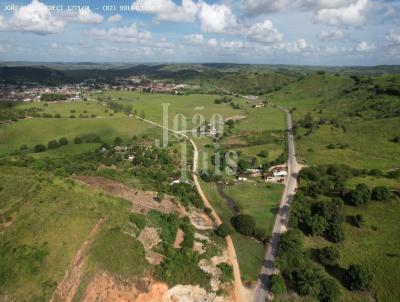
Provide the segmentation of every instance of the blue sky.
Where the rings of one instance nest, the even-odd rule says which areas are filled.
[[[82,61],[105,62],[216,62],[321,65],[361,65],[400,64],[400,1],[354,0],[223,0],[216,1],[198,0],[126,0],[71,1],[52,0],[6,1],[0,0],[0,61],[58,61],[73,62]],[[120,5],[130,7],[129,11],[122,11]]]

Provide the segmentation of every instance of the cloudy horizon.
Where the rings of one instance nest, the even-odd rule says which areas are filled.
[[[205,63],[210,62],[264,64],[331,65],[400,65],[400,1],[368,0],[238,0],[203,1],[191,0],[137,0],[125,3],[106,1],[68,1],[64,0],[48,1],[33,0],[12,2],[0,1],[0,61],[75,62],[115,62],[138,63],[158,62],[169,63]],[[79,5],[86,7],[80,10],[68,10],[68,6]]]

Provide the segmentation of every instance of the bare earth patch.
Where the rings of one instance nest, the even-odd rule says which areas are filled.
[[[175,241],[174,244],[174,248],[178,249],[181,248],[181,245],[184,239],[184,234],[183,230],[179,229],[178,228],[178,232],[177,230]]]
[[[229,117],[225,119],[225,121],[234,120],[232,121],[237,121],[245,119],[247,119],[247,116],[241,115],[235,115],[230,117]]]
[[[52,295],[50,302],[60,301],[67,302],[71,302],[79,286],[81,279],[83,271],[82,271],[86,261],[86,256],[93,241],[101,226],[105,222],[105,218],[101,218],[94,227],[91,232],[88,239],[86,240],[77,252],[75,256],[69,266],[63,278],[58,285]]]
[[[97,176],[75,176],[74,179],[81,181],[91,186],[104,191],[110,194],[126,199],[132,203],[132,211],[138,213],[147,213],[151,210],[157,210],[164,213],[171,213],[177,210],[177,208],[175,204],[170,197],[166,196],[161,202],[156,201],[155,198],[157,194],[156,192],[147,192],[131,188],[123,184],[103,177]]]
[[[210,285],[212,290],[215,292],[219,290],[220,283],[219,278],[221,274],[221,270],[216,266],[219,264],[228,262],[229,258],[228,252],[226,249],[223,254],[220,256],[215,256],[213,257],[209,260],[205,259],[201,259],[198,265],[200,269],[207,273],[211,275]]]
[[[146,227],[141,231],[141,233],[138,238],[138,240],[142,243],[145,250],[145,257],[147,261],[151,264],[156,265],[160,264],[164,259],[163,255],[153,251],[151,249],[161,242],[158,232],[156,228]]]

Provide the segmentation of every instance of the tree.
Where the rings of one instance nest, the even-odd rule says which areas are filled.
[[[336,266],[338,263],[340,255],[338,250],[337,247],[332,245],[333,246],[328,246],[320,250],[319,255],[320,263],[326,266]]]
[[[261,151],[257,154],[259,157],[266,158],[268,157],[268,151],[264,150]]]
[[[382,186],[377,186],[372,189],[371,198],[373,200],[381,201],[388,200],[390,197],[390,192],[386,187]]]
[[[230,234],[231,232],[231,230],[228,225],[227,225],[223,223],[219,225],[215,232],[216,232],[217,235],[224,238]]]
[[[346,279],[348,283],[349,289],[354,290],[364,290],[372,287],[373,274],[372,273],[367,266],[363,265],[359,265],[355,264],[357,265],[350,265],[349,269],[346,272]]]
[[[353,205],[356,206],[360,205],[365,204],[370,201],[371,197],[371,192],[366,184],[358,184],[355,189],[350,192],[347,197],[348,202]]]
[[[308,266],[303,268],[297,273],[296,278],[296,288],[298,292],[302,295],[309,295],[315,297],[319,296],[321,289],[321,284],[320,280],[322,279],[322,275],[320,270],[313,267]]]
[[[28,148],[27,144],[22,144],[20,147],[21,152],[23,150],[27,150]]]
[[[341,223],[330,223],[327,229],[327,236],[331,242],[337,243],[343,241],[345,238],[345,236]]]
[[[253,217],[244,214],[240,214],[238,215],[233,217],[232,220],[232,224],[236,230],[240,233],[244,235],[249,236],[253,235],[256,226]]]
[[[296,229],[289,229],[289,231],[285,233],[281,236],[281,238],[279,246],[279,254],[286,253],[293,253],[297,251],[302,249],[304,239],[304,235],[303,234],[300,230]]]
[[[274,274],[269,277],[270,279],[270,288],[271,292],[275,295],[279,295],[285,292],[286,290],[286,286],[284,281],[281,275],[275,274]]]
[[[333,302],[340,301],[341,295],[341,290],[339,285],[337,281],[331,278],[323,278],[321,281],[321,289],[320,293],[318,297],[321,302]]]
[[[60,147],[60,145],[58,141],[56,140],[50,140],[48,143],[48,148],[51,149],[55,149],[59,147]]]
[[[83,142],[82,138],[78,137],[75,137],[74,139],[74,143],[77,144],[81,144]]]
[[[355,217],[355,221],[354,221],[356,226],[360,228],[361,227],[363,226],[365,222],[364,218],[361,214],[357,214]]]
[[[62,145],[67,145],[68,143],[68,139],[64,137],[63,137],[59,139],[59,144]]]
[[[121,138],[120,137],[116,137],[114,140],[114,144],[117,145],[121,145],[123,142]]]
[[[42,152],[46,150],[46,149],[45,145],[41,144],[37,144],[39,145],[36,145],[34,149],[36,153],[37,152]]]
[[[307,221],[308,228],[309,226],[310,231],[313,236],[318,236],[322,235],[325,231],[327,224],[326,219],[322,216],[318,214],[314,215]]]

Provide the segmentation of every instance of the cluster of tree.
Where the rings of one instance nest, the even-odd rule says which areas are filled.
[[[243,214],[239,214],[233,217],[232,216],[231,222],[236,231],[246,236],[254,237],[255,238],[260,241],[265,242],[269,239],[264,229],[258,228],[252,216]]]
[[[126,113],[124,114],[129,115],[133,113],[134,111],[133,107],[131,105],[113,101],[108,101],[107,104],[108,107],[114,111],[114,113],[121,112]]]
[[[229,97],[225,96],[224,97],[216,99],[214,101],[215,104],[230,103],[232,102],[232,98],[227,98]]]
[[[80,144],[84,142],[87,143],[101,143],[102,141],[99,135],[98,135],[94,133],[87,133],[89,134],[85,134],[81,136],[79,136],[74,138],[74,143],[76,144]]]
[[[55,93],[46,93],[42,94],[40,100],[46,102],[59,101],[66,100],[66,95]]]
[[[298,228],[306,234],[309,234],[315,236],[321,236],[323,235],[332,242],[338,242],[343,241],[345,237],[342,224],[344,220],[343,209],[344,204],[342,199],[338,198],[325,199],[321,200],[316,200],[300,192],[296,194],[292,207],[290,219],[289,223],[292,228]]]
[[[278,259],[277,263],[284,277],[288,279],[294,288],[300,295],[313,297],[318,299],[321,301],[339,301],[341,297],[341,291],[340,286],[337,281],[330,277],[319,267],[312,263],[305,253],[303,246],[304,236],[299,230],[293,229],[282,235],[278,252]],[[277,281],[278,292],[284,290],[281,282]]]
[[[391,198],[391,193],[389,189],[383,186],[377,186],[371,189],[365,184],[358,184],[354,189],[347,191],[344,195],[344,199],[350,204],[356,206],[367,204],[369,201],[373,200],[378,201],[382,201],[387,200]]]
[[[327,145],[327,148],[330,149],[345,149],[350,145],[341,143],[337,143],[335,144],[331,144]]]
[[[63,137],[58,140],[53,139],[48,142],[47,147],[49,149],[55,149],[61,147],[59,146],[67,145],[68,143],[68,139],[64,137]],[[43,144],[38,144],[34,146],[34,151],[38,153],[46,150],[46,146]],[[23,144],[20,148],[20,150],[27,150],[28,148],[26,144]]]

